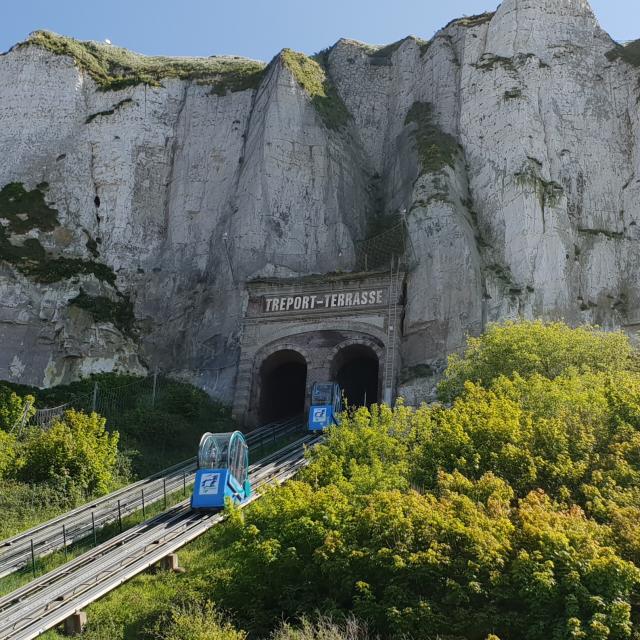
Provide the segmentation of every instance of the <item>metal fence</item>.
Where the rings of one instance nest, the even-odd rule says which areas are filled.
[[[67,402],[58,406],[38,409],[28,420],[23,420],[23,424],[47,428],[67,410],[74,409],[89,412],[94,411],[109,419],[127,410],[144,405],[153,407],[165,388],[169,379],[161,377],[156,373],[117,387],[104,387],[95,381],[92,392],[74,396]]]

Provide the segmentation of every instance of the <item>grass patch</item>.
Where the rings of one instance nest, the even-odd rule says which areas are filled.
[[[81,289],[79,295],[71,300],[69,304],[85,310],[91,314],[95,321],[100,322],[109,322],[119,329],[122,333],[130,335],[133,329],[135,318],[133,310],[133,306],[128,296],[121,295],[119,299],[115,301],[105,296],[91,296]]]
[[[310,97],[312,103],[327,128],[335,130],[339,130],[347,124],[351,117],[345,105],[323,67],[313,59],[303,54],[285,48],[280,55],[283,65],[289,69],[298,83]]]
[[[80,41],[43,30],[33,32],[26,41],[17,46],[38,46],[58,55],[64,55],[73,58],[77,66],[87,72],[102,91],[118,90],[140,84],[159,87],[163,79],[193,80],[213,86],[215,93],[222,95],[231,92],[256,88],[262,78],[265,67],[264,63],[238,57],[183,57],[147,56],[135,53],[123,48],[91,41]]]
[[[458,145],[454,137],[442,131],[435,121],[432,104],[424,102],[415,102],[410,109],[405,119],[405,125],[415,124],[414,137],[418,153],[424,173],[432,173],[441,171],[447,166],[453,167]]]
[[[618,45],[605,54],[608,60],[613,62],[619,59],[635,67],[640,67],[640,38],[625,45]]]
[[[35,567],[36,576],[42,575],[79,556],[88,551],[96,545],[107,541],[121,532],[119,522],[115,521],[96,531],[95,545],[92,535],[67,547],[66,553],[61,550],[41,558],[36,558]],[[168,493],[166,507],[163,499],[145,506],[144,516],[141,509],[136,512],[122,518],[122,531],[125,531],[146,520],[156,516],[186,499],[191,494],[192,484],[188,483],[186,487],[172,493]],[[0,597],[30,582],[33,578],[33,569],[30,565],[23,569],[0,579]],[[55,517],[66,510],[52,513],[51,517]],[[45,520],[36,521],[33,526]],[[1,534],[0,538],[7,537]]]

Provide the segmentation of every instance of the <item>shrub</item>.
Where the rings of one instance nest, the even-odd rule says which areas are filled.
[[[448,366],[443,380],[439,386],[439,395],[442,400],[449,401],[462,393],[466,380],[489,386],[493,380],[501,375],[509,377],[516,373],[524,377],[537,373],[548,378],[553,378],[573,368],[583,371],[588,370],[602,372],[629,369],[633,352],[628,337],[621,332],[606,332],[587,326],[573,329],[561,322],[546,323],[542,321],[510,321],[502,324],[492,324],[482,336],[477,338],[471,337],[467,339],[467,346],[462,356],[455,354],[450,356]]]
[[[16,394],[12,389],[5,385],[0,384],[0,429],[9,430],[18,424],[23,417],[28,418],[35,413],[34,400],[34,396],[28,395],[23,398]],[[26,416],[24,415],[25,403],[29,402],[30,406]]]
[[[103,494],[112,489],[117,459],[118,432],[108,433],[105,428],[105,419],[95,413],[87,414],[70,409],[46,431],[36,428],[30,430],[22,448],[22,467],[20,471],[21,477],[29,482],[50,481],[72,481],[87,495]]]
[[[0,520],[0,540],[13,535],[76,506],[78,495],[72,491],[61,491],[59,487],[51,483],[25,483],[7,479],[0,481],[0,512],[3,516]]]
[[[0,430],[0,479],[8,476],[15,472],[15,468],[17,451],[17,443],[13,435]]]

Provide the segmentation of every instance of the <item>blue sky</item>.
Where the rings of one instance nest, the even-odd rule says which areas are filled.
[[[148,54],[189,55],[235,54],[269,61],[283,46],[313,54],[342,37],[349,37],[376,44],[390,43],[412,33],[426,39],[453,18],[495,9],[498,0],[325,0],[319,1],[301,0],[111,0],[102,3],[88,0],[22,0],[4,5],[0,27],[0,51],[4,51],[36,29],[44,28],[81,39],[103,40],[108,37],[115,44]],[[591,0],[602,25],[616,40],[640,38],[640,3],[636,0]]]

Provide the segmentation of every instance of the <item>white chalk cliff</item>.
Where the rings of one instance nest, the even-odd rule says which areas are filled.
[[[318,63],[286,50],[264,68],[238,58],[217,75],[159,70],[147,78],[132,71],[142,58],[108,71],[121,79],[107,78],[93,63],[110,57],[107,45],[61,47],[64,39],[40,33],[0,57],[0,378],[46,386],[95,371],[162,369],[181,375],[226,401],[233,397],[245,280],[259,276],[288,277],[355,269],[356,247],[382,221],[404,209],[416,263],[408,275],[401,364],[404,393],[413,401],[429,389],[447,354],[461,346],[467,333],[479,333],[487,322],[516,316],[557,318],[633,330],[640,325],[640,87],[640,56],[634,44],[621,48],[602,30],[586,0],[505,0],[495,13],[454,21],[427,42],[411,37],[383,48],[343,39],[316,58]]]

